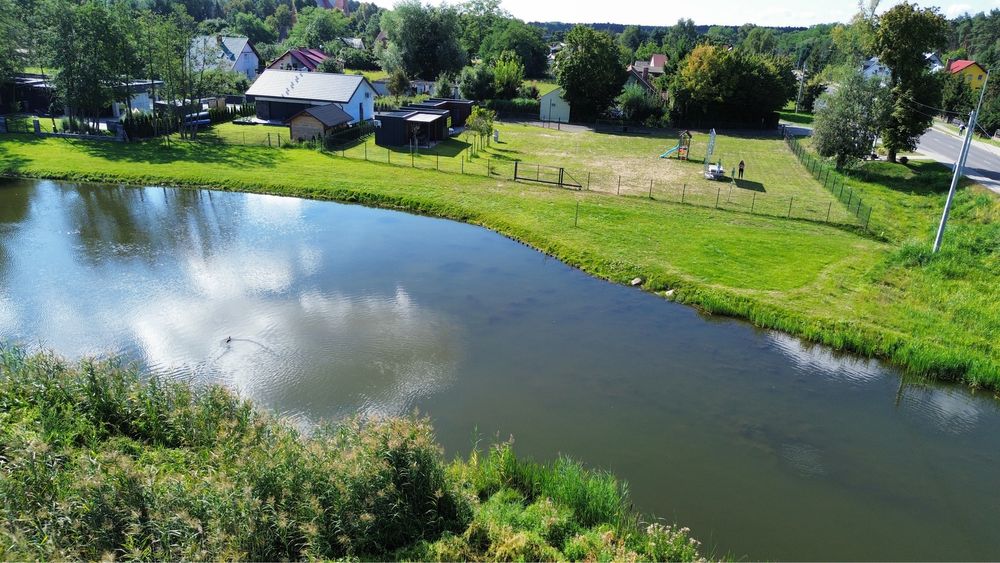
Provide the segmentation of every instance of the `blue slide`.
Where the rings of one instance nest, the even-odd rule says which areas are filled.
[[[678,144],[675,146],[671,148],[664,153],[660,155],[660,158],[667,158],[672,154],[677,151],[681,148],[681,144],[679,141]]]

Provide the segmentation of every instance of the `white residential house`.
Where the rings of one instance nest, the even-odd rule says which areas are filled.
[[[261,58],[247,37],[231,37],[216,35],[214,36],[199,36],[194,38],[189,53],[197,69],[201,64],[205,67],[214,66],[221,69],[234,71],[244,75],[251,81],[255,80],[261,67]]]
[[[883,82],[887,82],[891,74],[890,69],[879,61],[878,57],[871,57],[862,63],[861,71],[863,76],[868,79],[876,77],[880,78]],[[924,54],[929,72],[937,72],[943,69],[944,65],[939,56],[934,52]]]
[[[377,94],[372,84],[363,75],[343,74],[266,69],[245,94],[254,100],[258,120],[275,123],[283,123],[309,107],[336,104],[351,118],[350,125],[373,119],[374,103]]]
[[[540,120],[545,121],[555,121],[565,123],[569,122],[571,109],[569,104],[562,95],[564,90],[557,88],[540,97]]]
[[[865,79],[879,78],[883,80],[887,80],[891,74],[891,72],[888,67],[881,63],[877,57],[872,57],[862,62],[861,73]]]

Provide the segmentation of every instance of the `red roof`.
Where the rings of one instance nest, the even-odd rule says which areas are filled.
[[[950,63],[948,69],[950,73],[956,73],[961,71],[969,66],[978,64],[974,61],[961,59],[957,59]]]
[[[327,54],[317,49],[303,48],[292,48],[286,53],[299,62],[303,66],[310,71],[315,71],[320,63],[329,58]],[[276,68],[277,61],[285,57],[283,55],[267,68]]]

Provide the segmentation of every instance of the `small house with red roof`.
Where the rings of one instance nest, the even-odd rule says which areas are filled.
[[[986,71],[979,64],[974,61],[962,59],[958,59],[949,62],[948,67],[948,72],[953,75],[959,75],[973,89],[977,90],[982,87],[985,81]]]

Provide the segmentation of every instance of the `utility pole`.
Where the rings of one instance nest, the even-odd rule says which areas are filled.
[[[981,90],[979,101],[975,110],[970,113],[969,123],[961,152],[956,162],[950,187],[945,206],[936,235],[933,250],[934,253],[939,252],[954,195],[971,147],[972,139],[976,125],[976,121],[981,107],[988,83],[990,73],[988,72]]]

